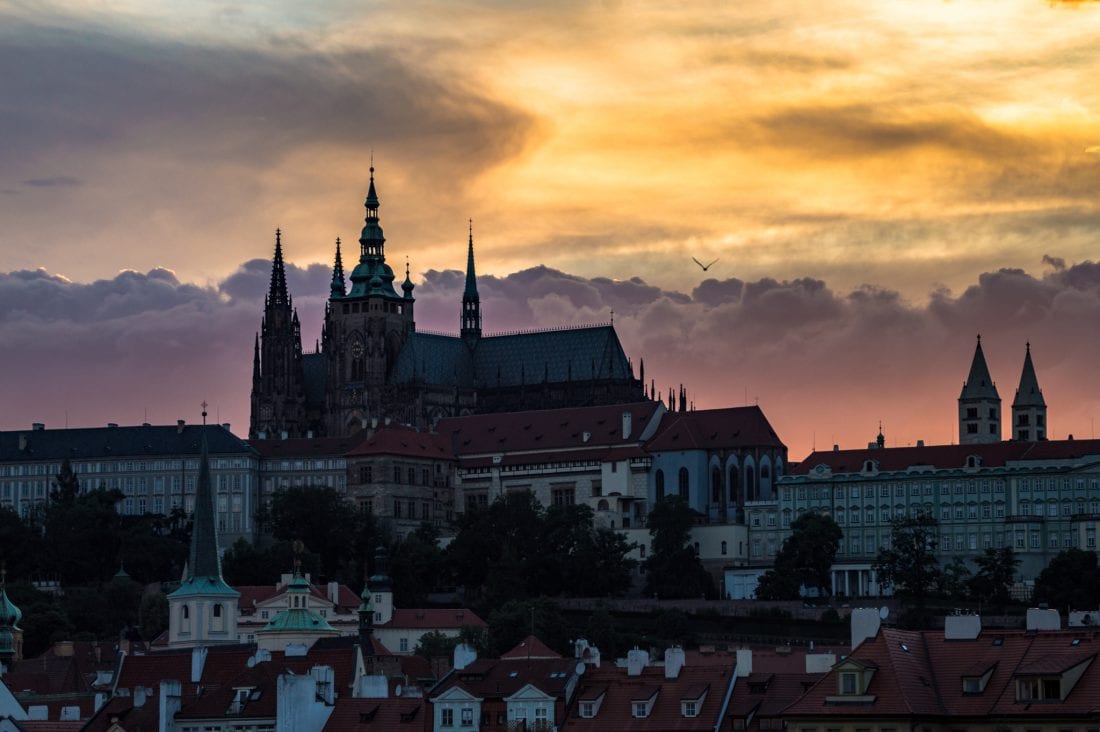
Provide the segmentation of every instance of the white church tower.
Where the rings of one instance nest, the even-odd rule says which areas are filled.
[[[198,483],[196,491],[190,552],[185,577],[180,587],[169,595],[169,648],[180,648],[237,643],[237,616],[239,593],[226,584],[221,573],[209,463],[205,421],[206,415],[204,404]]]

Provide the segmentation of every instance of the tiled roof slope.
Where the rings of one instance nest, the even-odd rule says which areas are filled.
[[[477,659],[464,669],[454,671],[443,679],[431,692],[431,697],[436,698],[449,689],[456,686],[479,698],[486,699],[504,699],[530,684],[546,694],[563,700],[571,677],[574,673],[577,662],[573,659],[558,658],[554,659],[532,659],[526,660]]]
[[[719,713],[733,673],[732,664],[728,667],[683,667],[676,679],[665,679],[663,666],[646,667],[639,676],[628,676],[626,669],[610,665],[588,670],[582,678],[561,729],[566,732],[668,732],[713,730],[717,728]],[[655,689],[658,694],[648,717],[640,719],[633,717],[633,702],[650,697]],[[579,704],[581,700],[593,700],[602,690],[605,695],[594,718],[580,717]],[[698,698],[702,689],[706,689],[706,696],[695,717],[688,718],[682,714],[682,700]]]
[[[838,695],[838,672],[834,669],[784,712],[785,718],[860,717],[984,718],[989,717],[1063,717],[1100,714],[1100,668],[1095,659],[1100,647],[1100,632],[1081,629],[1032,633],[1005,631],[983,632],[974,640],[945,639],[942,631],[909,632],[883,628],[877,635],[854,650],[850,658],[877,667],[865,693],[875,698],[871,703],[841,704],[827,700]],[[1025,703],[1016,701],[1016,679],[1021,676],[1042,674],[1051,675],[1085,662],[1089,665],[1064,700]],[[992,674],[981,693],[964,693],[963,677],[980,676],[992,668]]]
[[[785,447],[759,406],[748,406],[694,411],[672,412],[665,415],[657,432],[646,444],[647,451],[653,452],[705,449],[744,446]]]
[[[437,432],[450,437],[455,453],[462,456],[480,455],[504,452],[561,450],[587,451],[601,447],[637,444],[646,427],[661,407],[660,402],[637,402],[637,403],[476,415],[442,419],[437,426]],[[623,413],[631,413],[631,431],[629,437],[623,437]]]
[[[424,431],[405,426],[390,425],[378,429],[348,452],[348,456],[383,455],[397,455],[411,457],[442,459],[451,459],[453,455],[449,440],[437,432]]]
[[[151,426],[51,429],[0,432],[0,462],[11,461],[79,459],[168,456],[186,454],[199,455],[202,425],[166,426]],[[207,437],[210,453],[216,455],[234,454],[241,455],[255,454],[249,445],[220,425],[207,425]],[[20,449],[20,436],[26,438],[26,448]]]
[[[986,444],[921,446],[824,451],[815,451],[788,471],[788,475],[808,475],[819,465],[826,465],[835,473],[861,473],[867,460],[876,461],[879,472],[904,471],[915,466],[929,466],[942,469],[956,469],[964,467],[969,456],[979,456],[981,468],[1004,467],[1015,462],[1054,460],[1074,460],[1089,456],[1100,458],[1100,440],[1053,440],[1051,441],[1025,442],[1009,441]]]
[[[359,434],[354,436],[333,438],[296,438],[280,439],[276,437],[248,440],[248,444],[264,458],[333,457],[340,457],[357,445],[363,439],[363,435]]]
[[[554,651],[534,635],[529,635],[514,647],[500,656],[500,660],[554,659],[560,659],[561,655]]]
[[[424,721],[431,713],[423,698],[398,698],[376,699],[342,697],[337,699],[332,713],[323,729],[326,732],[383,732],[407,730],[427,730],[430,724]]]

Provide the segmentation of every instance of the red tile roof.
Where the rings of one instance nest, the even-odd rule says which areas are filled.
[[[350,457],[372,455],[393,455],[437,459],[453,459],[450,440],[442,433],[423,431],[405,426],[391,425],[377,430],[347,453]]]
[[[454,671],[443,679],[432,690],[431,697],[436,698],[449,689],[457,686],[482,699],[501,699],[510,696],[529,684],[548,695],[564,700],[565,692],[571,678],[575,674],[576,660],[560,658],[552,659],[477,659],[464,669]]]
[[[430,710],[423,698],[402,698],[370,699],[343,697],[338,699],[326,725],[323,729],[327,732],[387,732],[391,730],[425,730],[430,729]]]
[[[455,453],[461,456],[470,456],[519,451],[577,451],[640,443],[640,437],[660,406],[658,402],[639,403],[476,415],[442,419],[437,426],[438,433],[449,436]],[[631,413],[631,429],[629,437],[623,438],[623,413]]]
[[[784,446],[762,411],[758,406],[751,406],[683,412],[671,412],[665,415],[657,432],[646,444],[646,451],[651,452],[709,449],[728,447],[770,447],[783,448]]]
[[[469,609],[460,608],[458,609],[395,609],[390,622],[376,627],[388,629],[404,628],[413,629],[459,629],[466,625],[483,626],[487,623]]]
[[[835,473],[860,473],[868,460],[877,461],[879,471],[886,472],[904,471],[915,466],[929,466],[937,468],[963,468],[969,456],[979,456],[981,467],[1003,467],[1012,462],[1037,460],[1071,460],[1090,455],[1100,455],[1100,440],[1057,440],[1057,441],[1023,442],[1010,441],[978,445],[940,445],[815,451],[788,471],[790,475],[809,475],[817,465],[826,465]]]
[[[506,652],[500,656],[500,660],[517,659],[523,660],[530,659],[559,659],[563,657],[551,649],[539,639],[533,635],[529,635],[513,648]]]
[[[683,667],[677,679],[665,679],[663,667],[646,667],[639,676],[628,676],[626,669],[606,664],[598,669],[589,669],[581,678],[574,701],[569,705],[565,722],[559,726],[563,731],[588,732],[622,732],[715,730],[718,717],[733,671],[733,663],[726,667]],[[605,687],[606,693],[594,718],[580,717],[580,700],[593,700],[593,691]],[[697,699],[699,687],[707,687],[706,695],[696,717],[683,717],[681,702]],[[633,702],[650,698],[655,690],[657,694],[649,716],[643,719],[633,717]]]

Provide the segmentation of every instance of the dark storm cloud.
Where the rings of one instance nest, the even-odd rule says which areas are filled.
[[[610,310],[629,356],[641,360],[660,391],[684,382],[697,406],[722,406],[758,399],[787,441],[809,440],[809,429],[829,430],[850,445],[885,419],[894,438],[948,441],[958,389],[968,368],[975,335],[980,333],[1003,399],[1010,400],[1026,342],[1030,339],[1057,437],[1088,420],[1087,411],[1100,406],[1090,368],[1100,360],[1100,342],[1091,325],[1100,321],[1100,263],[1084,262],[1047,268],[1040,277],[1015,268],[984,273],[963,292],[933,291],[925,303],[911,304],[893,290],[868,285],[838,293],[821,279],[704,280],[689,294],[655,288],[641,279],[583,278],[543,266],[478,281],[486,331],[608,321]],[[0,342],[5,343],[5,379],[0,387],[5,429],[31,421],[57,423],[66,408],[75,422],[139,421],[145,407],[155,406],[154,419],[171,420],[207,397],[239,430],[246,420],[252,340],[259,323],[271,268],[266,260],[250,260],[222,282],[206,287],[181,282],[171,271],[123,272],[112,278],[81,285],[40,270],[0,273]],[[456,332],[465,274],[448,269],[416,277],[418,327]],[[310,350],[319,328],[329,275],[327,266],[287,267],[288,283],[301,314],[306,350]]]
[[[324,53],[294,37],[283,37],[252,48],[147,40],[106,29],[76,30],[8,18],[0,34],[0,115],[4,120],[5,144],[0,145],[0,168],[10,169],[62,144],[68,147],[92,144],[108,148],[157,148],[162,155],[184,155],[191,161],[224,162],[230,157],[260,168],[303,146],[315,144],[394,144],[399,139],[418,139],[425,153],[482,161],[513,151],[525,135],[530,121],[515,111],[485,97],[456,77],[436,79],[428,72],[402,63],[399,49],[381,48]],[[33,176],[30,185],[64,185],[75,176]]]

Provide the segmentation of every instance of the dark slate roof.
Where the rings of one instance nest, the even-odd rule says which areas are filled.
[[[989,372],[979,338],[975,351],[968,377],[961,392],[960,399],[1000,399]]]
[[[1030,344],[1028,344],[1020,381],[1012,406],[1017,407],[1045,407],[1045,401],[1038,383],[1030,352]]]
[[[302,355],[302,362],[304,381],[304,387],[307,405],[324,405],[325,391],[327,383],[327,362],[324,353],[311,353]]]
[[[730,447],[769,447],[784,448],[783,444],[758,405],[683,412],[670,412],[663,419],[658,431],[646,445],[646,451],[653,452],[725,448]]]
[[[558,383],[594,380],[624,380],[632,377],[631,367],[612,325],[518,333],[482,337],[471,350],[460,337],[421,333],[411,334],[396,362],[394,380],[399,383],[457,384],[461,386],[507,387],[525,384]]]
[[[75,460],[137,456],[146,457],[199,454],[202,425],[185,425],[181,428],[173,426],[146,426],[32,430],[0,432],[0,462],[22,462],[30,460],[60,460],[68,457]],[[218,455],[231,454],[251,455],[255,452],[242,440],[220,425],[208,425],[207,437],[210,453]],[[27,445],[25,450],[19,450],[21,434],[26,436]]]

